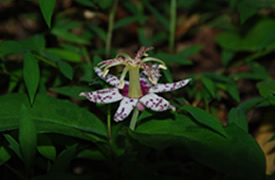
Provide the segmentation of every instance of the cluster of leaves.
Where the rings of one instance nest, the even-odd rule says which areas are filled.
[[[57,8],[55,0],[38,0],[42,16],[37,15],[36,20],[42,22],[43,17],[49,29],[22,40],[7,40],[0,43],[0,79],[2,95],[0,97],[0,128],[1,134],[0,155],[1,175],[5,179],[17,178],[24,179],[111,179],[138,179],[142,178],[161,179],[264,179],[273,178],[265,175],[265,157],[263,151],[249,132],[249,126],[246,114],[258,108],[267,108],[275,106],[275,82],[261,60],[270,64],[268,58],[275,48],[274,39],[275,20],[270,18],[269,11],[275,2],[271,0],[252,0],[232,1],[213,0],[209,1],[191,0],[178,0],[176,8],[170,8],[174,0],[160,2],[152,0],[139,1],[95,0],[75,0],[75,6],[104,17],[111,17],[116,11],[117,5],[127,11],[128,15],[118,20],[113,24],[83,19]],[[128,119],[121,123],[112,125],[111,135],[104,120],[112,115],[115,109],[110,106],[90,104],[77,95],[83,91],[90,91],[106,86],[94,74],[92,70],[105,54],[112,33],[121,38],[121,34],[128,33],[118,44],[124,46],[135,44],[148,46],[165,47],[163,51],[154,52],[153,56],[163,59],[171,69],[164,72],[165,81],[172,82],[173,76],[171,70],[176,63],[183,69],[196,66],[189,58],[204,48],[201,44],[192,45],[176,53],[167,53],[167,43],[173,36],[173,20],[168,18],[171,11],[184,10],[190,13],[199,13],[201,17],[201,25],[207,25],[220,30],[215,40],[221,51],[222,66],[215,72],[203,72],[188,75],[194,80],[186,90],[186,99],[177,91],[173,99],[178,109],[175,113],[168,112],[156,113],[145,110],[139,117],[137,129],[133,131],[127,129]],[[240,93],[239,81],[249,81],[256,82],[256,96],[244,101]],[[221,104],[229,101],[227,125],[223,126],[218,119],[216,103]],[[233,69],[246,65],[251,71],[232,73]],[[156,26],[151,28],[152,36],[147,34],[149,20],[154,18]],[[133,39],[127,27],[134,22],[136,26]],[[230,21],[235,14],[240,15],[239,26]],[[115,44],[111,50],[111,58],[115,55],[118,48]],[[203,108],[192,106],[190,102],[201,102]],[[226,12],[216,12],[221,6],[226,6]],[[113,35],[113,42],[118,41]],[[112,30],[107,31],[106,25]],[[268,11],[262,14],[260,10]]]

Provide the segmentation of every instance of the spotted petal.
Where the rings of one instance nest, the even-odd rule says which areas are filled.
[[[105,81],[112,86],[117,87],[119,86],[120,80],[120,79],[113,75],[109,74],[107,74],[104,78],[103,73],[103,71],[99,68],[95,67],[94,70],[101,79]]]
[[[170,109],[175,110],[175,107],[168,102],[168,101],[161,97],[153,93],[151,93],[146,95],[142,97],[141,97],[139,101],[148,108],[153,110],[156,111],[164,111]]]
[[[114,120],[117,122],[124,120],[131,112],[136,105],[138,101],[138,99],[130,98],[125,96],[122,101],[121,101],[118,109],[116,113],[115,112]]]
[[[172,91],[180,88],[183,87],[188,84],[191,80],[192,79],[185,79],[187,80],[178,81],[180,82],[171,83],[161,84],[157,84],[154,86],[150,88],[149,92],[152,93],[158,93]]]
[[[84,92],[80,93],[80,96],[84,96],[89,100],[92,102],[97,103],[102,103],[102,104],[115,102],[121,100],[123,97],[120,93],[118,89],[116,88],[111,88],[107,89],[104,89],[92,92]]]

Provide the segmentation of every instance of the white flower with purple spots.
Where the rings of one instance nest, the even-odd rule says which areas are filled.
[[[119,87],[120,83],[120,79],[115,76],[109,74],[105,76],[104,75],[100,68],[95,68],[95,72],[96,72],[98,76],[114,87],[112,88],[104,89],[92,92],[82,92],[80,95],[84,96],[92,102],[97,103],[110,103],[114,102],[121,101],[118,109],[115,114],[114,119],[116,122],[124,120],[131,112],[136,106],[139,110],[143,110],[144,106],[155,111],[164,111],[170,109],[175,110],[175,107],[172,105],[165,99],[155,94],[155,93],[166,92],[178,89],[186,85],[191,79],[183,80],[175,83],[159,84],[152,84],[145,76],[146,72],[140,75],[139,83],[142,91],[142,95],[137,98],[129,97],[129,82],[125,80],[124,86],[121,90]],[[158,80],[159,76],[154,76],[155,79]]]

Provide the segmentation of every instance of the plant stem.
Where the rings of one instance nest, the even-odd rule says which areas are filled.
[[[111,45],[112,35],[113,27],[114,23],[114,19],[117,5],[118,1],[119,0],[114,0],[110,13],[109,18],[108,29],[106,41],[106,51],[105,53],[107,54],[105,54],[107,58],[110,54]]]
[[[138,119],[138,117],[139,111],[137,107],[135,107],[134,110],[130,123],[129,128],[134,131],[135,129],[136,123]]]
[[[173,52],[174,48],[175,36],[176,20],[176,9],[177,3],[176,5],[176,0],[170,0],[170,20],[169,35],[169,51],[172,52]]]

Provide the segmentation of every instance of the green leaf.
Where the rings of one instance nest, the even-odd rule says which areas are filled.
[[[11,157],[10,153],[9,153],[5,147],[6,146],[1,146],[0,149],[0,166],[7,162]]]
[[[271,80],[273,81],[269,81],[261,82],[257,83],[257,88],[258,88],[261,95],[262,96],[266,98],[270,96],[274,96],[275,94],[275,80]]]
[[[64,171],[69,167],[70,163],[76,155],[77,145],[78,144],[74,144],[74,145],[68,147],[63,151],[59,154],[56,160],[52,166],[50,171],[52,171],[49,173],[54,172],[60,172]]]
[[[192,106],[183,106],[182,109],[187,111],[188,112],[200,123],[206,126],[212,130],[224,136],[224,137],[228,137],[225,131],[223,126],[222,125],[219,120],[218,120],[213,116],[209,113],[199,108]]]
[[[22,160],[23,160],[22,155],[20,149],[20,147],[18,143],[13,137],[8,134],[3,134],[6,140],[8,141],[9,145],[8,147],[13,150],[18,157]]]
[[[61,58],[70,62],[74,62],[77,63],[81,62],[81,56],[78,54],[72,51],[67,50],[63,49],[55,48],[48,48],[47,47],[46,52],[56,55]]]
[[[167,31],[169,27],[169,22],[165,16],[164,16],[155,8],[147,1],[144,1],[144,5],[157,19],[166,29]]]
[[[52,34],[57,36],[58,37],[59,37],[70,42],[75,43],[86,45],[89,45],[90,44],[88,40],[84,39],[73,34],[65,30],[60,28],[61,29],[57,28],[53,28],[51,31]]]
[[[238,179],[247,180],[251,179],[256,180],[260,180],[264,179],[265,173],[265,157],[263,152],[253,137],[233,124],[225,127],[224,129],[229,138],[224,138],[218,134],[212,131],[208,128],[200,124],[193,121],[185,115],[176,114],[176,115],[173,119],[167,118],[166,119],[162,117],[161,120],[157,116],[149,121],[144,122],[137,127],[136,131],[129,131],[130,135],[141,143],[148,146],[160,149],[162,149],[173,145],[177,147],[182,146],[184,147],[184,151],[191,155],[195,160],[209,167],[224,173],[230,179]]]
[[[58,67],[61,72],[64,76],[70,80],[74,79],[73,78],[73,69],[69,63],[63,61],[59,61],[57,62],[58,66]]]
[[[254,6],[250,6],[250,3],[245,3],[248,1],[243,1],[245,0],[239,2],[241,3],[238,3],[237,8],[240,14],[241,23],[243,24],[246,20],[252,16],[257,12],[258,8]]]
[[[245,101],[241,103],[238,107],[242,109],[247,113],[248,112],[255,108],[260,106],[264,104],[262,103],[265,103],[265,99],[261,97],[255,97],[257,98],[252,98]]]
[[[144,21],[146,18],[146,16],[138,15],[134,16],[132,16],[121,19],[116,22],[113,28],[113,29],[117,29],[119,28],[127,25],[137,21]]]
[[[240,102],[240,97],[237,85],[235,83],[231,82],[230,82],[226,84],[227,91],[231,96],[232,98],[238,102]]]
[[[233,58],[235,54],[234,52],[226,50],[223,50],[221,55],[222,63],[224,66],[227,66]]]
[[[268,100],[271,104],[275,105],[275,80],[273,80],[271,81],[261,82],[257,84],[257,88],[258,88],[261,95],[262,96]]]
[[[21,152],[23,159],[25,165],[27,170],[30,171],[33,164],[33,161],[36,153],[37,139],[37,133],[35,125],[29,112],[25,105],[23,104],[20,111],[19,116],[19,141]]]
[[[29,52],[24,54],[23,72],[24,80],[29,96],[30,99],[30,103],[33,104],[35,95],[36,95],[37,89],[39,84],[40,76],[40,71],[39,67],[38,62],[34,56],[30,53]]]
[[[234,124],[241,128],[242,129],[246,132],[248,132],[248,123],[245,112],[243,109],[236,107],[237,108],[232,108],[229,113],[228,118],[228,123],[230,124]]]
[[[202,76],[201,79],[203,84],[209,92],[214,99],[216,96],[216,88],[214,82],[210,79],[204,76]]]
[[[96,6],[92,1],[88,0],[76,0],[76,2],[82,5],[93,8],[98,8]]]
[[[91,25],[89,25],[89,28],[93,30],[104,42],[106,42],[107,34],[103,29],[97,26]]]
[[[270,142],[275,140],[275,135],[274,135],[267,141]],[[0,164],[1,164],[1,163],[0,162]]]
[[[94,115],[87,111],[79,107],[75,104],[71,102],[54,98],[46,95],[38,94],[35,102],[30,109],[26,94],[11,94],[10,95],[0,96],[0,131],[5,131],[19,128],[19,112],[22,104],[25,104],[29,111],[33,120],[34,120],[38,133],[47,133],[45,132],[64,134],[64,135],[76,137],[90,141],[101,141],[105,142],[105,138],[107,137],[107,132],[104,123],[100,120]]]
[[[42,35],[37,34],[29,38],[24,40],[14,41],[5,41],[0,43],[0,56],[11,54],[17,54],[26,52],[34,50],[34,51],[38,51],[44,49],[46,45],[45,39],[46,38]]]
[[[96,149],[86,149],[82,151],[77,154],[77,158],[80,158],[92,160],[106,160],[105,156],[100,151]]]
[[[56,149],[54,145],[53,145],[51,140],[48,136],[44,134],[40,134],[39,136],[38,134],[38,139],[37,148],[38,152],[46,158],[53,161],[56,159]]]
[[[51,88],[50,90],[57,93],[67,96],[77,99],[85,99],[81,96],[78,95],[82,92],[92,91],[91,90],[91,88],[84,87],[78,86],[65,86],[61,87]]]
[[[249,30],[244,37],[242,34],[242,36],[236,33],[231,33],[227,32],[219,34],[216,38],[217,43],[226,49],[236,51],[252,51],[261,50],[265,48],[274,48],[275,46],[275,33],[274,35],[273,30],[275,27],[275,20],[271,19],[263,19],[258,22],[257,22],[255,26],[249,29]]]
[[[51,23],[52,17],[54,10],[56,2],[56,0],[39,0],[39,5],[43,16],[49,28],[51,28]]]

